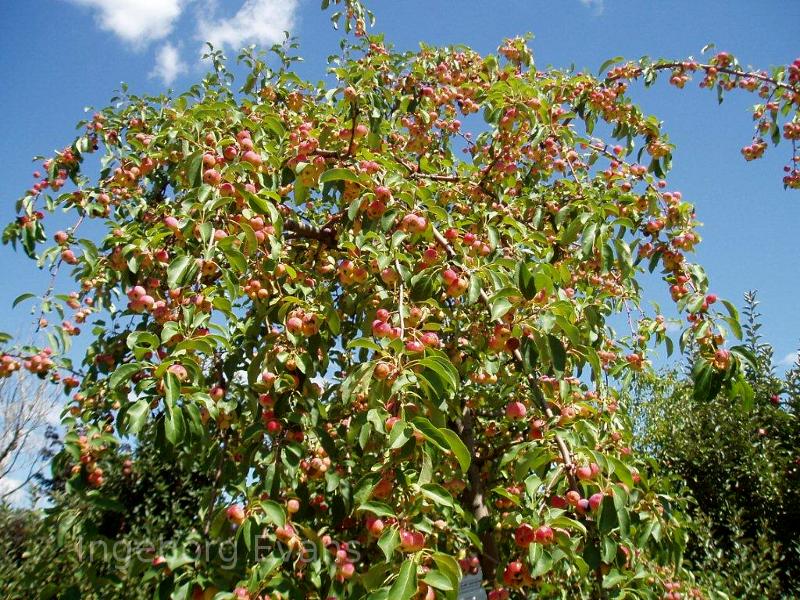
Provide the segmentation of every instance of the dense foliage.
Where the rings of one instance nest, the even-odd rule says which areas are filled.
[[[693,570],[702,574],[709,588],[726,591],[734,598],[795,597],[800,594],[798,566],[800,562],[800,509],[796,500],[800,491],[800,422],[797,411],[800,406],[800,361],[781,378],[774,371],[772,348],[761,339],[755,294],[748,294],[746,305],[745,340],[748,348],[756,358],[754,366],[746,374],[755,394],[748,404],[721,394],[714,399],[698,401],[693,398],[691,382],[674,372],[663,374],[654,379],[642,378],[633,389],[632,412],[638,424],[637,438],[641,451],[653,457],[665,471],[679,475],[686,483],[694,503],[690,512],[697,530],[690,538],[686,556]]]
[[[679,346],[694,350],[693,397],[703,401],[720,392],[746,403],[754,394],[745,376],[753,357],[745,346],[726,346],[726,337],[741,335],[734,308],[709,292],[706,274],[686,256],[699,241],[693,207],[663,181],[673,150],[657,119],[643,114],[625,94],[632,81],[666,72],[679,87],[695,72],[720,93],[736,87],[760,94],[756,129],[795,141],[800,93],[800,62],[766,73],[743,70],[728,53],[717,53],[707,63],[651,61],[602,68],[603,76],[537,68],[524,39],[509,40],[485,58],[466,48],[430,48],[399,55],[365,30],[363,8],[352,1],[344,18],[357,34],[332,61],[328,83],[304,83],[291,70],[291,44],[272,48],[280,68],[272,69],[255,49],[241,54],[241,89],[218,51],[209,53],[215,70],[179,97],[137,97],[126,92],[93,116],[76,142],[43,162],[44,175],[18,203],[20,215],[3,236],[59,275],[67,270],[75,290],[61,297],[51,290],[38,298],[50,347],[5,354],[3,375],[22,367],[61,382],[73,394],[65,418],[65,448],[55,464],[70,473],[51,517],[61,535],[87,541],[112,537],[85,516],[115,507],[117,528],[136,521],[118,495],[123,444],[151,444],[155,451],[189,457],[188,473],[202,473],[202,498],[187,505],[189,532],[169,554],[154,557],[142,579],[157,579],[161,596],[285,597],[454,598],[462,575],[480,568],[491,597],[633,596],[674,598],[703,595],[679,568],[687,534],[679,497],[671,495],[632,444],[628,417],[620,408],[619,387],[650,368],[648,348],[669,343],[663,315],[646,313],[641,299],[641,273],[658,271],[688,325]],[[46,247],[45,214],[62,210],[76,219]],[[82,325],[91,332],[86,354],[74,365],[66,356]],[[607,323],[617,314],[629,314],[630,331],[619,335]],[[748,160],[762,155],[759,137],[743,151]],[[799,185],[794,161],[784,181],[789,188]]]
[[[64,485],[70,474],[61,460],[54,461],[52,478],[40,478],[37,488],[46,507],[43,511],[4,507],[0,512],[0,545],[4,558],[0,565],[0,587],[7,598],[151,598],[158,589],[159,581],[150,570],[156,556],[165,554],[173,567],[182,559],[184,548],[197,542],[198,532],[193,530],[196,507],[211,486],[210,467],[201,463],[188,451],[169,452],[159,449],[150,430],[142,431],[136,452],[118,454],[103,486],[103,498],[66,493]]]

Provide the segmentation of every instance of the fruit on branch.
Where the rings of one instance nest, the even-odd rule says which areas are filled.
[[[317,561],[282,561],[256,585],[250,556],[225,574],[208,562],[208,578],[185,583],[203,591],[207,581],[226,582],[225,594],[356,597],[368,580],[377,595],[434,597],[480,567],[493,599],[599,583],[574,580],[595,546],[633,548],[629,558],[616,557],[608,593],[649,591],[642,572],[661,580],[680,571],[669,543],[675,524],[660,518],[671,499],[656,494],[645,464],[631,447],[624,405],[610,382],[653,372],[645,349],[667,342],[663,316],[632,317],[630,337],[608,327],[612,313],[647,304],[637,274],[644,266],[659,272],[688,325],[684,341],[698,348],[698,381],[731,386],[743,365],[739,351],[725,349],[726,319],[689,254],[699,241],[693,207],[663,179],[673,150],[656,119],[644,115],[625,94],[631,80],[664,70],[682,86],[694,72],[745,87],[767,85],[780,109],[795,109],[786,84],[742,74],[731,56],[717,56],[711,68],[662,63],[618,65],[602,78],[536,68],[524,39],[507,40],[493,57],[462,48],[424,48],[417,54],[395,55],[376,38],[364,38],[338,56],[331,88],[304,83],[288,70],[291,59],[269,72],[250,50],[241,59],[251,70],[240,93],[232,93],[226,76],[206,78],[192,96],[131,99],[94,116],[80,138],[45,165],[5,236],[33,256],[46,241],[42,209],[74,213],[77,224],[57,233],[42,254],[45,265],[72,264],[73,292],[42,300],[65,314],[39,320],[57,342],[90,330],[93,336],[83,363],[68,363],[61,350],[4,353],[0,376],[23,368],[60,382],[72,395],[68,416],[71,485],[99,494],[122,437],[150,427],[168,451],[189,450],[211,468],[215,492],[198,511],[216,545],[234,535],[287,545],[297,560],[320,543],[330,550]],[[581,135],[593,125],[623,135],[611,144]],[[84,163],[96,145],[109,168],[94,170]],[[658,526],[664,535],[643,541],[631,533]],[[185,569],[160,585],[196,576]],[[614,514],[602,510],[606,495],[614,499]],[[612,572],[608,561],[591,572]],[[358,23],[358,3],[347,4]],[[98,227],[76,229],[87,218]],[[82,446],[71,439],[89,432]]]

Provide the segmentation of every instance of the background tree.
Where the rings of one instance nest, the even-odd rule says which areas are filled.
[[[797,566],[800,562],[797,540],[800,532],[800,513],[795,500],[800,489],[800,424],[797,413],[797,389],[790,384],[796,376],[796,367],[780,378],[774,373],[772,348],[760,335],[760,317],[755,291],[745,295],[745,343],[755,355],[752,366],[747,369],[747,378],[754,392],[748,403],[722,394],[711,400],[696,400],[692,393],[692,383],[675,372],[661,374],[655,378],[643,377],[631,391],[631,408],[638,424],[637,445],[657,461],[665,471],[679,475],[685,482],[694,501],[690,514],[697,525],[696,535],[690,538],[686,555],[696,572],[702,573],[710,588],[727,591],[734,598],[793,597],[799,593]]]
[[[212,481],[192,520],[209,552],[193,553],[190,538],[176,560],[157,560],[142,579],[157,578],[161,596],[280,597],[454,598],[462,574],[480,568],[493,598],[631,595],[671,598],[702,595],[679,565],[687,536],[679,498],[666,493],[645,459],[633,451],[629,418],[620,409],[619,388],[649,367],[648,347],[668,343],[663,315],[644,313],[640,274],[657,270],[689,325],[680,342],[696,348],[692,394],[699,400],[725,393],[745,401],[754,393],[744,375],[751,355],[746,346],[725,347],[726,336],[741,334],[734,308],[709,292],[707,277],[686,255],[699,241],[693,207],[663,181],[673,150],[657,119],[643,114],[625,95],[631,81],[665,72],[681,87],[696,72],[708,88],[753,90],[769,101],[757,114],[757,129],[795,139],[800,87],[800,62],[766,73],[744,69],[724,51],[705,63],[650,61],[602,67],[603,76],[537,68],[524,39],[506,40],[496,54],[483,57],[466,48],[423,48],[417,53],[394,54],[379,36],[366,36],[364,8],[350,1],[342,17],[356,35],[332,61],[328,83],[310,84],[291,71],[291,44],[275,47],[276,69],[255,49],[240,54],[242,88],[219,52],[209,52],[215,70],[181,96],[138,97],[124,90],[112,106],[95,113],[76,142],[43,162],[44,175],[18,203],[20,215],[3,236],[57,271],[69,269],[75,289],[66,296],[39,296],[52,347],[25,357],[27,370],[56,376],[73,395],[65,420],[66,504],[53,511],[59,530],[88,540],[103,534],[81,526],[69,502],[108,504],[122,444],[150,430],[159,451],[190,454]],[[76,220],[44,247],[46,213],[63,209]],[[91,320],[91,339],[80,365],[64,359],[73,338]],[[608,324],[611,316],[628,314],[631,331],[619,336]],[[758,136],[744,154],[755,159],[765,150]],[[224,542],[237,543],[234,565],[223,554]],[[102,149],[97,176],[84,163]],[[784,182],[796,187],[794,162]],[[59,325],[47,324],[50,312],[59,313]]]
[[[52,424],[53,417],[58,411],[60,399],[58,390],[41,379],[33,376],[26,371],[20,371],[9,377],[0,378],[0,502],[4,502],[16,495],[30,483],[46,464],[46,460],[52,456],[48,451],[48,429]]]
[[[162,560],[174,567],[185,559],[184,549],[198,542],[203,524],[196,519],[196,507],[210,487],[209,466],[198,462],[189,449],[172,452],[161,449],[155,441],[153,429],[148,427],[139,436],[136,449],[129,453],[119,452],[103,486],[103,495],[93,494],[80,495],[68,493],[64,485],[70,475],[69,465],[64,464],[65,454],[53,461],[51,477],[40,477],[39,487],[43,490],[46,508],[44,518],[33,509],[2,507],[0,517],[4,533],[0,541],[4,557],[0,565],[0,587],[5,597],[67,598],[92,597],[110,597],[137,600],[157,596],[160,580],[146,572]]]

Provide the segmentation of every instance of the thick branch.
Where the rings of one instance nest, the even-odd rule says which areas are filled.
[[[464,407],[459,425],[459,432],[472,458],[468,472],[469,485],[466,491],[466,503],[478,523],[483,519],[488,517],[490,513],[486,503],[481,475],[483,460],[478,460],[475,454],[475,444],[472,414],[469,408]],[[490,581],[494,580],[497,567],[499,563],[499,553],[493,527],[484,524],[485,529],[480,537],[483,548],[479,557],[484,578]]]

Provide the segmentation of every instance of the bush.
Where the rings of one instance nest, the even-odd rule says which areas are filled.
[[[746,346],[754,358],[745,376],[755,392],[752,401],[723,394],[709,401],[699,401],[693,398],[691,381],[674,370],[652,379],[640,378],[631,393],[639,448],[655,458],[664,469],[682,477],[694,500],[693,509],[694,529],[688,545],[686,559],[704,584],[736,598],[791,597],[799,593],[800,554],[796,540],[800,538],[800,510],[797,499],[800,488],[800,470],[797,450],[800,446],[800,424],[797,417],[798,397],[796,383],[800,369],[797,365],[782,378],[777,377],[772,366],[772,348],[760,340],[756,294],[747,294]]]

